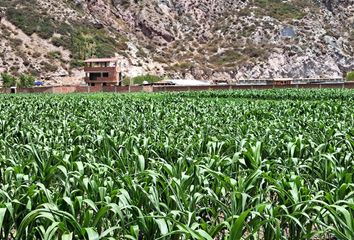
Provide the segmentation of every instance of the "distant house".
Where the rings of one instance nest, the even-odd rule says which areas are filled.
[[[121,68],[119,64],[119,58],[95,58],[91,59],[87,59],[85,62],[85,69],[84,67],[85,75],[85,81],[88,85],[93,86],[106,86],[121,85],[122,81],[122,73]]]

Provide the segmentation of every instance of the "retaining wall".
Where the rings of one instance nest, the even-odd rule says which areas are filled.
[[[314,89],[327,88],[345,88],[354,89],[354,82],[348,82],[344,83],[318,84],[304,84],[282,85],[222,85],[200,86],[55,86],[43,87],[21,88],[16,89],[17,93],[55,93],[59,94],[74,93],[88,93],[105,92],[118,93],[141,92],[180,92],[184,91],[223,90],[244,90],[257,89],[261,90],[270,89],[298,88],[310,88]],[[0,93],[11,93],[11,88],[0,88]]]

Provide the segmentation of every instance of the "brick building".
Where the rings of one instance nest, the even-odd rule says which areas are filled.
[[[84,67],[85,75],[85,82],[90,86],[105,86],[122,85],[122,73],[121,68],[119,64],[119,58],[94,58],[92,59],[87,59],[85,62],[85,69]]]

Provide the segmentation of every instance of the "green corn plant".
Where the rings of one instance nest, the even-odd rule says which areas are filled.
[[[161,239],[278,239],[353,239],[354,153],[354,90],[337,89],[305,90],[286,89],[282,90],[213,91],[173,93],[133,94],[6,95],[0,95],[0,239]]]

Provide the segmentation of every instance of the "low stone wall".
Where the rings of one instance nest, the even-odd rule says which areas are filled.
[[[143,86],[130,86],[130,92],[141,92],[145,89],[144,88]]]
[[[11,93],[11,90],[8,88],[0,88],[0,94],[4,94]]]
[[[76,87],[74,86],[63,86],[59,87],[53,87],[53,93],[61,93],[65,94],[66,93],[71,93],[76,91]]]
[[[302,89],[321,88],[316,84],[300,84],[295,86],[298,86],[296,87]]]
[[[277,89],[294,88],[305,89],[338,88],[345,88],[354,89],[354,82],[347,82],[345,83],[317,84],[304,84],[282,85],[222,85],[200,86],[74,86],[55,86],[43,87],[21,88],[16,89],[16,93],[53,93],[57,94],[78,93],[95,93],[104,92],[119,93],[142,92],[179,92],[186,91],[229,90],[246,90],[257,89],[261,90],[270,89]],[[0,88],[0,93],[12,93],[13,89],[7,88]]]
[[[86,93],[90,92],[89,89],[89,87],[87,86],[76,86],[75,88],[75,92],[78,93]]]
[[[55,88],[51,87],[35,87],[31,88],[17,88],[16,91],[18,93],[53,93],[55,92]]]
[[[138,92],[142,92],[144,91],[144,87],[142,86],[103,86],[102,88],[102,92],[106,92],[121,93]]]
[[[354,87],[354,82],[347,82],[344,84],[344,88],[349,88],[353,89]]]

